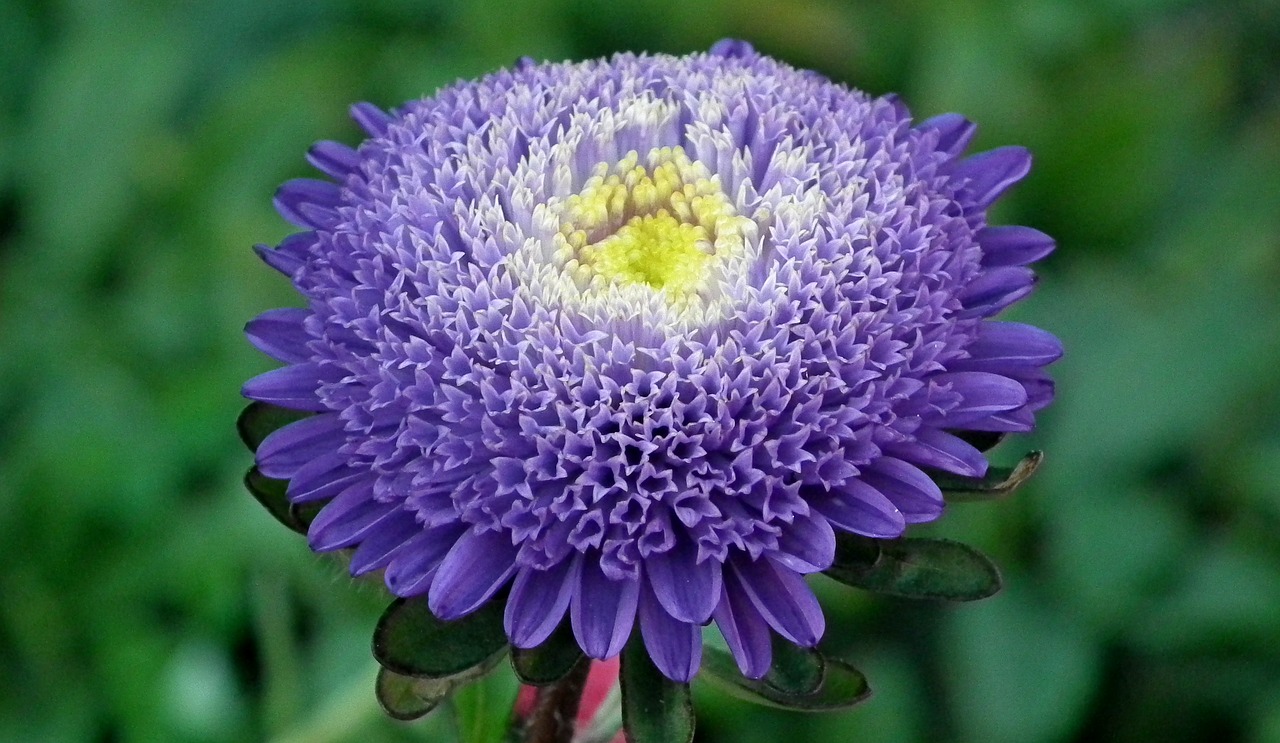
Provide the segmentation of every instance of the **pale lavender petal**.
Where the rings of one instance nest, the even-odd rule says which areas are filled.
[[[803,578],[795,572],[764,557],[756,561],[738,560],[732,564],[744,592],[754,607],[774,630],[790,641],[803,647],[814,647],[825,631],[825,618],[815,596]]]
[[[640,579],[613,581],[604,575],[597,563],[586,556],[581,562],[578,579],[578,587],[571,600],[570,611],[572,626],[579,645],[588,656],[597,659],[605,659],[617,655],[622,649],[631,633],[635,618],[640,586]]]
[[[665,553],[652,555],[645,560],[646,574],[658,600],[671,616],[683,622],[704,623],[711,615],[719,598],[721,583],[721,565],[711,559],[696,563],[697,550],[691,542],[677,542],[677,547]]]
[[[727,570],[725,576],[721,599],[713,616],[740,670],[746,678],[761,679],[770,669],[772,657],[771,637],[768,624],[750,602],[733,571]]]
[[[639,604],[639,621],[642,637],[649,655],[656,666],[667,678],[680,683],[688,683],[697,672],[701,659],[702,644],[701,629],[698,624],[680,621],[670,616],[650,589],[646,588],[641,595]]]
[[[464,616],[477,608],[507,582],[515,570],[515,559],[518,549],[512,545],[510,534],[498,531],[478,533],[472,530],[465,533],[452,548],[441,563],[432,582],[429,594],[429,609],[440,619],[448,621]]]
[[[337,450],[346,439],[342,420],[335,414],[322,414],[303,419],[285,426],[271,433],[261,442],[256,452],[256,463],[263,475],[272,478],[286,480],[294,477],[303,466],[323,455]]]
[[[536,647],[548,638],[559,624],[568,607],[576,585],[579,557],[566,559],[546,570],[529,567],[520,569],[515,578],[507,602],[504,619],[506,632],[515,647],[524,648]]]

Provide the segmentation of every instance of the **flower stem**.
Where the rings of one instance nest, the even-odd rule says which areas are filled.
[[[589,659],[583,658],[558,682],[538,690],[532,714],[528,718],[524,739],[525,743],[571,743],[575,730],[575,723],[590,667]]]

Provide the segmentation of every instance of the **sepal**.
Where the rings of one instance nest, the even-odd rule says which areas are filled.
[[[883,594],[916,599],[938,599],[952,601],[968,601],[986,598],[998,592],[1001,587],[1000,573],[992,561],[976,549],[950,540],[914,538],[908,539],[878,540],[844,534],[838,538],[836,561],[825,573],[830,577],[844,584]]]
[[[984,478],[968,478],[945,474],[935,474],[933,478],[943,492],[944,498],[952,502],[1000,499],[1008,496],[1030,479],[1036,472],[1043,461],[1044,455],[1042,451],[1031,451],[1013,467],[991,467]]]
[[[522,683],[533,686],[546,686],[559,682],[580,662],[584,661],[585,655],[575,640],[569,622],[562,622],[552,634],[542,643],[534,648],[524,649],[513,647],[511,653],[511,663],[516,674]]]
[[[703,677],[718,688],[733,696],[758,704],[795,711],[818,712],[846,709],[866,700],[871,692],[864,675],[840,659],[826,658],[816,651],[799,648],[784,641],[777,641],[774,646],[775,664],[764,678],[756,680],[743,677],[729,654],[717,648],[706,648],[702,668]]]
[[[287,481],[269,478],[261,474],[256,466],[247,471],[243,484],[253,497],[280,523],[299,534],[306,535],[311,522],[319,512],[323,503],[294,504],[290,502],[286,494]]]
[[[424,598],[400,599],[391,604],[378,622],[373,639],[373,654],[381,666],[399,674],[418,678],[437,679],[453,678],[491,662],[507,649],[507,639],[503,627],[503,598],[490,601],[475,611],[455,621],[443,622],[431,613]]]
[[[262,402],[255,401],[251,403],[242,411],[237,420],[237,429],[242,440],[251,452],[255,452],[266,437],[275,431],[287,425],[311,416],[309,412],[288,409]]]
[[[693,740],[695,721],[689,686],[666,678],[649,657],[643,642],[637,632],[629,640],[622,653],[620,672],[623,723],[629,743],[689,743]]]
[[[424,679],[398,674],[384,667],[379,669],[375,685],[375,692],[378,703],[389,716],[396,720],[407,721],[419,719],[435,709],[452,692],[453,684],[447,679]]]
[[[501,653],[496,653],[481,663],[454,675],[438,678],[423,678],[398,673],[385,667],[380,667],[375,686],[375,693],[379,704],[388,715],[395,719],[405,721],[414,720],[426,715],[461,688],[473,683],[493,670],[501,659]],[[511,705],[507,704],[503,708],[509,711]]]

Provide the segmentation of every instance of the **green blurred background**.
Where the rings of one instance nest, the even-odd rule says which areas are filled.
[[[957,505],[931,532],[963,538],[994,555],[1005,568],[1007,591],[983,603],[953,607],[868,598],[830,583],[820,586],[833,621],[826,646],[856,661],[878,692],[864,708],[824,718],[769,712],[699,690],[700,741],[1008,742],[1121,741],[1280,743],[1280,201],[1280,7],[1271,0],[868,0],[715,0],[704,2],[312,0],[308,1],[0,0],[0,709],[0,741],[444,741],[454,736],[446,714],[409,726],[383,721],[373,702],[368,637],[385,598],[374,585],[352,586],[335,560],[315,557],[244,494],[238,480],[251,461],[233,434],[240,381],[273,365],[242,340],[241,325],[261,310],[297,303],[286,282],[256,261],[249,246],[278,240],[290,230],[270,206],[278,183],[307,173],[302,154],[314,139],[358,140],[345,108],[360,99],[388,107],[529,56],[559,61],[626,49],[688,53],[727,35],[875,94],[900,91],[919,117],[960,110],[981,124],[977,149],[1024,143],[1038,158],[1032,176],[998,208],[995,221],[1035,225],[1060,239],[1035,296],[1010,315],[1058,332],[1069,354],[1056,368],[1060,396],[1036,436],[1003,444],[995,458],[1008,463],[1033,446],[1049,451],[1043,474],[1008,503]]]

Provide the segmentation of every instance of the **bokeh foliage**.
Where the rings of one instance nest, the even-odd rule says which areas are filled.
[[[1005,567],[1007,591],[992,600],[955,607],[868,597],[829,581],[820,587],[835,626],[824,645],[865,670],[878,696],[860,709],[827,717],[768,712],[698,687],[700,741],[839,740],[917,742],[1200,741],[1280,742],[1280,254],[1280,9],[1274,0],[713,0],[699,2],[316,0],[304,1],[0,0],[0,594],[0,741],[334,741],[452,740],[454,723],[439,713],[412,727],[383,720],[373,701],[369,637],[385,598],[375,585],[350,586],[337,561],[315,558],[241,489],[248,460],[235,435],[239,381],[272,366],[241,339],[242,323],[264,309],[297,303],[283,279],[258,264],[248,247],[288,234],[269,202],[277,183],[306,173],[302,155],[313,139],[357,140],[344,109],[358,99],[388,106],[509,63],[517,57],[580,58],[625,49],[687,53],[728,35],[751,39],[761,50],[875,93],[899,91],[921,117],[956,110],[980,122],[979,148],[1025,143],[1038,157],[1032,175],[996,213],[999,221],[1034,225],[1060,238],[1036,296],[1013,314],[1059,333],[1069,353],[1055,369],[1061,397],[1034,438],[1003,444],[994,457],[1009,464],[1032,446],[1049,452],[1040,476],[1008,502],[958,505],[920,536],[948,536],[979,545]]]

